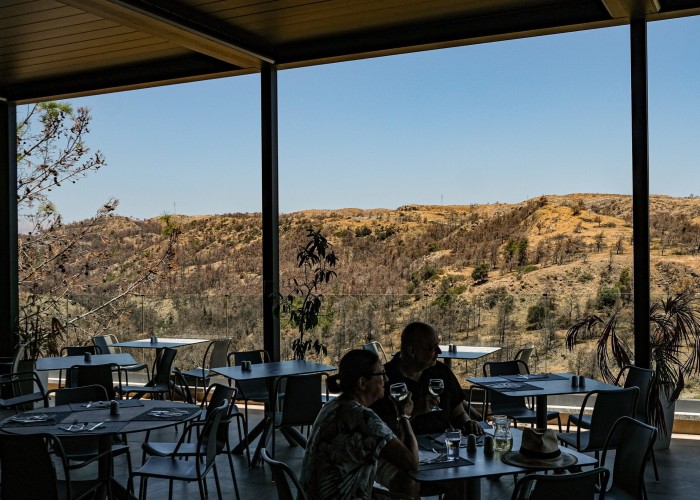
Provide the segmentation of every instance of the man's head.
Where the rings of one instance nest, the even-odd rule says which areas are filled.
[[[439,342],[437,332],[431,325],[420,322],[413,322],[406,325],[401,336],[401,349],[402,355],[412,362],[418,367],[425,369],[435,364],[438,355],[442,352],[438,345]]]

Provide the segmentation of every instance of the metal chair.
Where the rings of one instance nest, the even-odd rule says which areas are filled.
[[[222,367],[227,366],[227,357],[228,349],[230,345],[231,339],[212,340],[208,345],[204,354],[201,366],[184,372],[182,372],[189,384],[192,385],[192,379],[194,382],[194,389],[195,399],[197,399],[198,389],[200,381],[203,389],[209,385],[211,375],[210,368],[215,367]]]
[[[75,387],[81,387],[91,385],[98,385],[104,388],[106,392],[106,400],[111,400],[115,399],[117,393],[121,389],[116,389],[113,377],[113,371],[117,365],[104,364],[106,365],[80,365],[72,367],[70,371],[72,374],[72,385]],[[119,382],[116,387],[120,387]]]
[[[601,466],[589,471],[567,474],[528,474],[518,480],[510,500],[548,500],[564,498],[568,500],[594,500],[599,487],[601,492],[598,498],[602,500],[606,497],[604,492],[609,478],[609,471]]]
[[[24,409],[25,405],[33,404],[42,400],[45,408],[49,406],[48,396],[38,376],[35,372],[17,372],[7,374],[0,376],[0,409],[13,409],[17,413],[19,409]],[[27,391],[26,386],[31,384],[35,390]]]
[[[487,391],[487,410],[490,405],[490,412],[492,415],[496,414],[505,415],[513,419],[516,426],[518,422],[527,423],[534,425],[536,422],[536,412],[527,405],[524,397],[512,396],[505,396],[494,391]],[[528,367],[523,361],[517,360],[494,362],[485,362],[483,366],[483,376],[516,375],[521,374],[521,370],[525,369],[524,373],[529,373]],[[547,411],[547,421],[556,419],[559,427],[560,433],[562,429],[561,417],[558,411]],[[486,410],[483,417],[486,418]]]
[[[94,345],[100,348],[103,354],[118,354],[122,352],[121,348],[114,345],[120,341],[114,334],[106,334],[108,335],[94,336],[92,339]],[[120,368],[124,374],[125,378],[125,384],[129,386],[128,375],[130,373],[145,370],[147,380],[151,379],[150,370],[147,363],[142,363],[138,364],[122,366]]]
[[[513,359],[517,361],[521,361],[525,364],[524,368],[521,364],[520,366],[521,374],[529,373],[526,368],[529,366],[529,359],[534,349],[533,344],[528,347],[523,348],[518,351]]]
[[[276,488],[278,496],[278,500],[307,500],[307,497],[302,488],[294,472],[285,463],[272,459],[265,448],[261,448],[261,456],[262,460],[269,465],[272,475],[272,479]],[[297,492],[292,493],[292,485]]]
[[[302,434],[292,427],[312,425],[315,421],[322,407],[322,373],[313,373],[315,374],[300,375],[278,378],[276,385],[272,410],[274,418],[274,423],[272,435],[272,456],[275,452],[275,429],[281,429],[289,441],[293,440],[302,446],[306,447],[306,440]],[[284,383],[284,398],[279,408],[281,398],[277,397]]]
[[[92,355],[101,354],[101,348],[94,345],[91,346],[87,345],[85,346],[65,346],[61,348],[60,353],[61,356],[82,356],[87,352]],[[73,379],[76,374],[74,370],[70,369],[66,370],[65,383],[65,387],[74,387],[75,385]],[[62,379],[63,377],[63,370],[59,370],[58,388],[63,387]]]
[[[608,436],[602,452],[601,465],[605,465],[609,449],[616,445],[611,486],[605,494],[605,498],[614,500],[635,499],[646,499],[647,497],[644,481],[644,473],[647,462],[657,436],[656,428],[629,417],[623,417],[616,421]]]
[[[55,397],[55,405],[58,406],[79,403],[84,403],[104,401],[109,400],[106,389],[101,385],[86,385],[72,388],[61,388],[54,391]],[[91,462],[93,458],[99,455],[99,438],[83,434],[72,438],[61,438],[66,458],[70,461],[78,461],[82,463]],[[111,451],[113,456],[126,455],[128,473],[132,473],[132,465],[129,446],[124,442],[117,442],[112,444]]]
[[[67,459],[61,441],[53,435],[45,433],[15,435],[0,433],[0,470],[2,475],[0,489],[3,500],[32,500],[59,499],[77,500],[94,495],[97,489],[104,485],[102,480],[73,481]],[[57,474],[57,469],[53,455],[58,456],[61,474]],[[90,462],[100,459],[104,454],[93,457]]]
[[[229,436],[229,425],[232,418],[243,418],[242,414],[238,413],[234,403],[237,389],[221,384],[213,384],[207,388],[204,399],[201,404],[203,411],[202,416],[204,420],[190,423],[183,432],[183,439],[187,442],[153,442],[148,440],[148,435],[142,446],[144,463],[147,455],[166,457],[193,457],[197,454],[196,444],[191,442],[192,431],[199,431],[199,427],[205,425],[208,415],[208,408],[218,408],[226,402],[228,406],[226,413],[222,417],[217,432],[217,455],[226,452],[237,498],[240,498],[239,493],[237,479],[232,458],[232,451]],[[242,435],[239,422],[238,428],[239,440]],[[180,372],[176,368],[175,373]]]
[[[154,398],[158,397],[162,398],[166,395],[172,400],[173,385],[171,379],[172,364],[177,353],[176,349],[165,348],[159,353],[153,373],[153,378],[147,382],[144,386],[139,386],[125,385],[119,389],[120,394],[124,397],[130,394],[134,394],[133,397],[137,399],[147,394]]]
[[[634,418],[643,423],[649,424],[649,404],[653,382],[655,374],[654,370],[637,367],[632,365],[626,365],[620,371],[615,381],[615,385],[620,386],[620,382],[624,379],[623,387],[638,387],[640,392],[635,409]],[[569,432],[570,423],[585,429],[590,429],[591,415],[570,415],[567,425],[567,432]],[[651,454],[651,458],[656,481],[659,480],[658,470],[653,449],[652,447]]]
[[[380,358],[384,364],[387,362],[387,356],[384,350],[382,344],[377,341],[371,341],[362,345],[364,350],[369,350],[376,353]]]
[[[140,478],[139,498],[145,498],[149,478],[170,479],[169,499],[172,495],[172,482],[176,480],[188,482],[197,481],[199,488],[200,498],[204,500],[208,495],[206,476],[210,470],[213,470],[218,498],[222,500],[221,491],[216,464],[218,429],[229,405],[229,401],[224,401],[221,406],[210,410],[194,447],[194,460],[176,458],[182,446],[186,444],[186,439],[189,432],[189,426],[196,424],[191,422],[183,432],[171,456],[150,456],[140,468],[129,475],[128,486],[129,493],[134,494],[133,480],[136,476]]]
[[[613,447],[618,443],[614,441],[608,441],[607,438],[616,421],[620,418],[627,416],[634,417],[636,404],[640,388],[634,387],[618,390],[606,390],[592,391],[586,394],[581,408],[579,418],[583,415],[587,403],[590,398],[596,396],[590,423],[590,430],[586,431],[579,426],[575,432],[558,433],[558,439],[567,446],[571,446],[580,452],[595,452],[595,458],[599,458],[599,452],[603,450],[606,445]]]

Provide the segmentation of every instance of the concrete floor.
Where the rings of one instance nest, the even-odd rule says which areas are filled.
[[[697,472],[700,461],[700,436],[675,435],[669,450],[657,451],[656,456],[660,471],[660,482],[654,482],[652,467],[647,467],[646,476],[646,484],[650,499],[675,499],[696,498],[700,485],[700,477]],[[268,467],[259,467],[249,470],[245,456],[234,456],[234,463],[241,499],[265,499],[276,498],[276,492]],[[496,480],[482,480],[482,499],[509,499],[513,488],[513,477],[503,477]],[[277,445],[277,458],[285,462],[299,474],[303,452],[302,448],[289,446],[283,437],[278,434]],[[227,460],[224,456],[219,456],[217,461],[224,498],[231,499],[235,497]],[[174,483],[174,498],[198,498],[198,492],[196,484]],[[148,498],[161,499],[167,498],[167,481],[150,480],[148,488]],[[130,445],[134,464],[137,468],[141,462],[141,445],[144,435],[130,435]],[[167,428],[151,434],[151,440],[174,441],[178,438],[174,428]],[[115,474],[119,481],[126,485],[127,473],[124,457],[116,457],[115,462]],[[260,418],[262,413],[258,408],[250,411],[252,427]],[[210,473],[209,482],[210,498],[216,498],[213,477]],[[231,441],[234,446],[238,441],[237,430],[231,427]],[[3,411],[1,417],[11,414]]]

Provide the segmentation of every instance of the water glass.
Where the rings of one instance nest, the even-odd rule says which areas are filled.
[[[461,440],[461,431],[458,429],[449,429],[445,431],[445,440],[447,460],[449,461],[456,460],[459,456],[459,452]]]

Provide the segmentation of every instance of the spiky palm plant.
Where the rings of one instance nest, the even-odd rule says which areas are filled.
[[[662,394],[666,396],[669,405],[678,399],[685,386],[685,380],[689,375],[700,374],[700,319],[696,310],[696,298],[688,293],[681,293],[655,303],[650,308],[649,318],[650,324],[650,336],[651,368],[656,372],[651,391],[649,413],[649,421],[662,431],[666,431]],[[620,321],[624,308],[615,311],[607,318],[591,315],[578,319],[567,331],[566,342],[569,350],[573,350],[582,336],[587,335],[599,336],[596,345],[597,363],[604,380],[610,383],[615,381],[617,371],[633,361],[633,352],[625,337],[624,332],[634,331],[633,321],[630,325],[631,329],[625,330]]]

